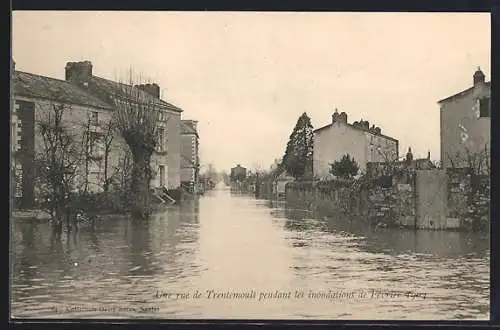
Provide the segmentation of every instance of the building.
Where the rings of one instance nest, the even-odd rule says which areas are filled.
[[[86,62],[68,63],[66,67],[66,79],[62,80],[14,70],[12,74],[12,119],[11,142],[14,176],[17,186],[14,193],[18,202],[16,206],[23,208],[30,208],[35,204],[37,195],[35,184],[35,155],[45,149],[39,125],[51,112],[56,107],[65,107],[62,121],[64,126],[70,129],[76,139],[83,139],[85,129],[96,138],[89,155],[91,159],[76,170],[86,175],[79,175],[80,180],[88,180],[88,191],[102,191],[104,173],[110,174],[120,167],[123,156],[128,148],[120,135],[115,132],[108,157],[103,161],[102,137],[107,124],[111,120],[115,106],[113,98],[123,88],[137,91],[143,98],[153,100],[160,112],[158,126],[158,143],[152,159],[156,174],[152,186],[164,186],[168,189],[178,189],[180,185],[180,119],[182,110],[164,101],[159,98],[159,86],[155,84],[133,86],[119,83],[92,75],[92,63]]]
[[[38,123],[45,119],[51,112],[55,105],[64,104],[67,110],[63,115],[64,121],[75,134],[83,133],[85,123],[89,115],[97,113],[103,118],[111,118],[112,107],[106,103],[66,81],[33,74],[14,70],[12,77],[13,87],[12,139],[11,144],[16,171],[15,175],[17,184],[17,188],[15,194],[18,201],[18,206],[22,208],[31,208],[35,201],[35,153],[43,151],[43,144]],[[89,169],[90,181],[96,182],[99,175],[104,170],[93,163]]]
[[[118,94],[122,93],[123,88],[128,89],[136,87],[141,91],[140,99],[146,99],[153,100],[156,107],[160,112],[158,123],[158,140],[157,149],[152,158],[152,164],[155,171],[156,175],[152,183],[153,187],[165,187],[172,190],[180,188],[180,177],[181,157],[180,149],[181,109],[165,101],[160,98],[160,87],[156,84],[146,84],[133,86],[106,79],[93,75],[93,64],[89,61],[81,62],[68,62],[65,69],[66,81],[70,82],[89,93],[109,104],[114,104],[113,98]]]
[[[191,120],[181,120],[181,171],[180,176],[181,184],[191,192],[197,192],[199,180],[199,170],[200,166],[199,161],[199,137],[197,129],[197,121]]]
[[[336,108],[331,123],[314,131],[313,173],[315,178],[320,179],[326,179],[331,177],[330,170],[332,163],[341,159],[344,155],[349,154],[358,163],[360,172],[365,172],[367,162],[379,162],[394,161],[398,159],[398,151],[399,145],[398,140],[382,134],[380,128],[373,125],[370,127],[368,121],[361,121],[352,123],[348,123],[347,114],[344,112],[339,113]]]
[[[420,158],[414,159],[414,157],[410,146],[406,154],[405,159],[396,161],[388,164],[387,162],[367,162],[366,172],[369,176],[374,177],[387,176],[385,175],[391,176],[399,169],[406,169],[410,172],[413,172],[425,170],[431,170],[436,169],[436,165],[430,160],[430,152],[428,152],[427,158]]]
[[[232,182],[240,182],[246,179],[247,175],[247,169],[239,164],[236,165],[238,166],[231,168],[230,178]]]
[[[453,167],[454,168],[468,167],[471,157],[479,156],[482,154],[489,154],[490,148],[491,133],[490,129],[491,113],[491,86],[490,82],[485,82],[485,76],[479,67],[473,76],[473,85],[467,89],[439,101],[440,111],[440,131],[441,163],[444,169]],[[488,167],[490,164],[484,164],[483,168]]]

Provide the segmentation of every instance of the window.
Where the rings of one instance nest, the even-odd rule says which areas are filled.
[[[489,98],[479,99],[479,117],[482,118],[486,117],[490,117],[491,99]]]
[[[102,138],[101,134],[94,132],[90,132],[89,141],[89,153],[90,157],[99,158],[99,157],[103,157],[104,153],[104,142]]]
[[[159,183],[160,187],[164,187],[165,185],[165,167],[164,165],[160,165],[159,168],[159,174],[158,172],[159,178]]]
[[[157,151],[159,152],[163,152],[165,151],[164,140],[164,128],[158,128],[157,135]]]
[[[91,115],[91,125],[98,125],[98,112],[92,112]]]
[[[166,113],[162,111],[159,111],[158,120],[163,122],[166,121]]]

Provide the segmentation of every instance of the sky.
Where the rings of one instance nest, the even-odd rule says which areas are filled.
[[[14,11],[13,16],[12,54],[18,70],[63,79],[65,62],[91,60],[94,75],[115,79],[132,69],[160,86],[163,99],[183,109],[183,119],[199,120],[201,166],[211,164],[219,171],[227,171],[237,163],[252,169],[268,169],[275,159],[283,156],[287,141],[300,115],[306,111],[315,129],[329,124],[335,108],[348,113],[348,121],[366,120],[382,129],[381,133],[399,139],[400,154],[404,154],[410,146],[415,157],[426,157],[429,150],[433,160],[439,160],[440,149],[438,101],[472,86],[472,76],[478,65],[490,81],[490,15],[486,13],[389,13],[207,12],[132,12]]]

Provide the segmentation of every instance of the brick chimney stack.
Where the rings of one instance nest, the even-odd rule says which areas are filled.
[[[347,124],[347,113],[345,112],[341,112],[338,117],[338,121],[341,122],[345,124]]]
[[[473,80],[474,86],[478,84],[486,82],[485,81],[485,76],[483,72],[481,70],[479,66],[473,76]]]
[[[156,98],[160,98],[160,88],[158,84],[154,83],[150,84],[151,83],[146,84],[142,84],[134,86],[152,95]]]
[[[91,61],[83,61],[81,62],[67,62],[65,69],[65,77],[66,81],[76,84],[80,85],[87,86],[91,76],[92,76],[92,71],[93,67]]]

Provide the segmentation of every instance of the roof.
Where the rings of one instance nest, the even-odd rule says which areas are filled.
[[[192,122],[193,121],[185,120],[181,120],[181,134],[193,134],[197,136],[198,136],[198,134],[195,128],[193,127]]]
[[[396,139],[383,134],[377,134],[361,128],[360,127],[356,127],[353,125],[349,123],[345,124],[355,130],[366,132],[376,136],[380,136],[389,140],[396,142],[398,142],[398,140]],[[333,126],[333,124],[328,124],[328,125],[321,127],[315,130],[314,129],[314,133],[324,130]]]
[[[437,102],[439,104],[443,102],[445,102],[457,97],[465,96],[466,95],[475,89],[473,88],[475,87],[471,87],[467,89],[455,94],[445,98]],[[485,85],[489,87],[491,84],[491,82],[485,82]]]
[[[121,91],[123,88],[138,91],[141,98],[152,100],[159,106],[175,112],[182,112],[183,110],[142,90],[135,87],[95,76],[90,77],[88,89],[79,86],[73,83],[67,81],[25,72],[18,71],[14,71],[13,78],[13,83],[14,93],[21,96],[32,98],[51,100],[55,100],[71,104],[87,106],[103,109],[114,110],[114,103],[110,97]]]
[[[154,100],[155,105],[166,108],[169,110],[177,112],[182,112],[183,110],[173,105],[150,94],[149,93],[131,85],[125,84],[107,79],[95,76],[92,75],[89,80],[89,88],[90,92],[98,94],[105,93],[107,97],[114,95],[118,93],[122,93],[122,91],[125,87],[127,93],[133,90],[139,92],[139,97],[148,100]]]
[[[12,78],[14,93],[17,95],[30,98],[50,100],[55,100],[70,104],[86,106],[102,109],[113,109],[113,106],[108,103],[103,101],[90,93],[75,85],[66,81],[39,75],[35,74],[18,71],[15,71]]]

